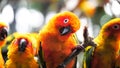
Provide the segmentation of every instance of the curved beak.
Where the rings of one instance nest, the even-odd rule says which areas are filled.
[[[59,28],[61,29],[59,31],[61,35],[65,35],[71,32],[71,30],[70,26],[68,26],[66,27]]]
[[[18,48],[20,52],[24,52],[26,49],[27,45],[27,41],[24,39],[20,39],[18,46]]]
[[[0,41],[2,41],[7,37],[8,33],[6,28],[1,28],[0,31]]]

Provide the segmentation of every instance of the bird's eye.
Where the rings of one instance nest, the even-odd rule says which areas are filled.
[[[120,29],[120,26],[118,24],[114,24],[116,25],[112,26],[113,30],[114,28],[115,30]]]
[[[69,19],[64,19],[64,23],[68,23],[69,21]]]

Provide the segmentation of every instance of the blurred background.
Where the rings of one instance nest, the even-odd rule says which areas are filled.
[[[83,41],[83,32],[84,26],[87,26],[88,28],[89,36],[93,37],[93,38],[97,36],[102,25],[113,18],[120,17],[120,0],[0,0],[0,22],[5,22],[9,27],[9,35],[13,34],[14,32],[27,33],[34,33],[32,32],[38,33],[41,28],[48,22],[51,17],[60,12],[65,11],[70,11],[76,14],[79,18],[82,24],[80,25],[82,25],[80,30],[78,30],[76,34],[78,39],[81,41]],[[4,59],[6,59],[7,53],[7,48],[5,47],[2,52],[3,52]],[[81,68],[82,65],[81,61],[77,61],[80,62],[76,65],[78,65],[78,68]],[[83,56],[82,57],[80,53],[78,60],[82,60]]]
[[[49,19],[57,13],[64,11],[70,11],[74,13],[79,17],[82,24],[81,28],[77,33],[78,39],[83,41],[82,34],[81,30],[82,31],[85,25],[86,26],[88,27],[89,34],[91,37],[95,37],[97,36],[102,25],[111,19],[116,17],[120,17],[120,0],[0,0],[0,21],[2,21],[8,24],[9,28],[9,34],[11,34],[15,32],[27,33],[30,32],[39,32],[39,31],[49,20]]]
[[[79,18],[82,24],[81,28],[76,34],[79,40],[81,41],[85,40],[83,38],[83,30],[84,26],[87,26],[88,28],[89,36],[93,37],[93,38],[97,36],[102,25],[113,18],[120,17],[120,0],[0,0],[0,22],[5,22],[9,27],[9,35],[15,33],[13,32],[28,33],[34,33],[32,32],[38,33],[41,28],[48,22],[51,17],[60,12],[65,11],[70,11],[76,14]],[[79,62],[78,67],[82,66],[81,63],[82,62]],[[81,60],[82,57],[80,55],[78,59]],[[5,49],[3,49],[3,53],[4,52]],[[5,54],[6,57],[6,53]]]

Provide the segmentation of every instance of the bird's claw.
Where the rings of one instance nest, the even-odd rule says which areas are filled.
[[[88,30],[86,26],[84,29],[83,38],[84,36],[84,41],[82,45],[85,49],[87,46],[94,46],[95,48],[96,44],[93,42],[93,38],[88,36]]]

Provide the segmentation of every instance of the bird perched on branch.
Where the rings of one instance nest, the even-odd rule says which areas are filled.
[[[56,68],[59,64],[63,62],[63,61],[72,51],[75,47],[76,47],[77,43],[73,36],[76,31],[80,28],[80,21],[78,17],[74,13],[67,11],[63,12],[56,14],[53,18],[52,17],[49,21],[40,31],[39,33],[39,37],[41,44],[41,45],[43,52],[43,57],[46,64],[46,67],[49,68]],[[74,58],[66,67],[66,68],[70,68],[74,67],[75,61],[76,59]]]

